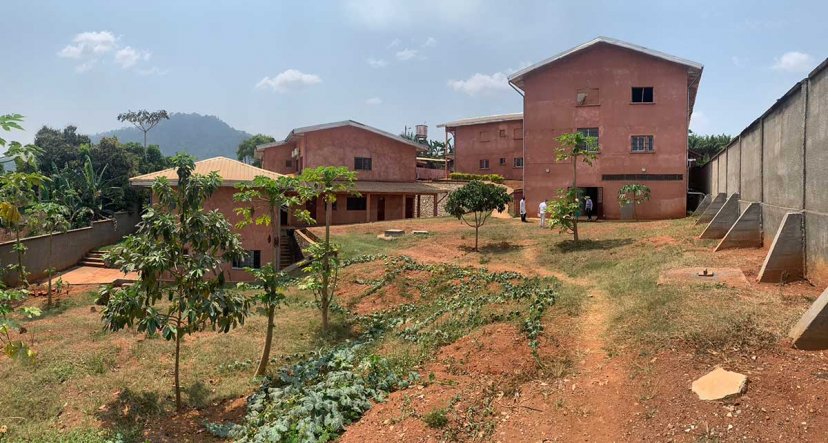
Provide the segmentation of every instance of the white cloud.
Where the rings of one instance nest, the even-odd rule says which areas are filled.
[[[747,60],[747,59],[742,57],[736,56],[731,56],[731,61],[735,66],[740,67],[744,66]]]
[[[117,38],[110,31],[101,31],[99,32],[85,32],[77,34],[73,39],[72,43],[64,47],[58,54],[59,57],[77,59],[102,55],[116,48]]]
[[[437,44],[437,40],[433,37],[428,37],[424,43],[423,43],[422,47],[432,47],[436,45]]]
[[[777,58],[775,63],[772,67],[773,69],[783,71],[799,73],[803,73],[808,71],[814,67],[815,63],[814,57],[806,53],[795,51],[790,51]]]
[[[366,60],[369,65],[373,68],[381,68],[386,67],[388,63],[385,60],[379,59],[370,58]]]
[[[125,69],[132,67],[140,60],[148,60],[152,54],[148,51],[144,51],[136,50],[129,46],[119,49],[114,55],[115,62]]]
[[[690,129],[694,132],[700,134],[705,134],[710,132],[710,128],[711,122],[704,112],[695,109],[691,117],[690,125]]]
[[[417,57],[419,51],[414,49],[410,49],[406,48],[395,53],[396,58],[401,61],[407,61]]]
[[[156,66],[154,66],[148,69],[140,69],[136,71],[139,75],[146,76],[156,75],[161,76],[168,74],[168,70],[163,70]]]
[[[401,44],[401,42],[399,38],[394,38],[387,46],[388,50],[389,49],[397,47]]]
[[[507,75],[505,72],[497,72],[491,75],[476,73],[466,80],[449,80],[448,85],[456,91],[465,93],[470,96],[474,96],[492,93],[509,89]]]
[[[382,103],[382,99],[378,97],[373,97],[369,98],[364,102],[368,105],[378,105]]]
[[[283,93],[293,90],[317,84],[322,82],[321,78],[314,74],[307,74],[295,69],[289,69],[271,78],[266,76],[256,84],[256,88],[269,88],[276,92]]]
[[[76,60],[78,64],[75,67],[76,72],[81,73],[86,72],[98,65],[100,61],[112,54],[112,61],[124,69],[130,69],[137,66],[140,62],[148,60],[152,55],[149,51],[137,49],[127,45],[122,45],[119,37],[108,31],[93,31],[76,34],[71,43],[67,45],[57,53],[58,57]]]

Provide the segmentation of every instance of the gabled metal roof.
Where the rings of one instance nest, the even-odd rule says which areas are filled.
[[[607,37],[599,36],[599,37],[560,53],[542,61],[520,70],[509,76],[509,82],[520,88],[526,75],[535,70],[550,64],[554,62],[598,44],[604,43],[628,49],[688,67],[691,73],[696,72],[700,75],[703,68],[702,64],[665,53],[616,39]]]
[[[468,126],[482,124],[519,120],[523,120],[523,113],[513,113],[484,116],[462,119],[444,123],[437,125],[438,128],[443,127],[450,128],[462,126]]]
[[[268,148],[284,145],[289,143],[293,137],[311,132],[340,127],[350,126],[366,130],[391,139],[395,141],[406,143],[416,148],[420,151],[426,151],[427,149],[424,145],[376,128],[351,120],[342,121],[315,125],[297,128],[293,129],[284,140],[258,145],[256,150],[261,151]]]
[[[232,159],[224,157],[216,157],[195,162],[195,167],[193,171],[195,174],[206,175],[215,171],[222,177],[222,186],[233,186],[238,183],[244,183],[252,181],[257,176],[266,176],[274,179],[280,177],[282,174],[260,168]],[[173,184],[177,184],[178,178],[177,171],[174,167],[163,170],[130,178],[130,185],[144,187],[152,186],[156,178],[164,176]]]

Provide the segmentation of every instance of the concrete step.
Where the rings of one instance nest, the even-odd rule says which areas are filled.
[[[107,268],[106,264],[101,261],[102,262],[94,261],[88,261],[84,259],[77,264],[81,266],[92,267],[103,268]]]

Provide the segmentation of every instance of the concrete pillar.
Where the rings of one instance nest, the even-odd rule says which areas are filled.
[[[762,218],[761,203],[754,202],[749,204],[716,247],[715,251],[733,248],[758,247],[762,247]]]
[[[693,213],[692,216],[700,216],[707,208],[710,205],[712,198],[710,194],[706,194]]]
[[[828,349],[828,289],[826,289],[815,301],[803,315],[790,331],[789,334],[793,341],[793,346],[799,349],[815,350]]]
[[[801,279],[804,275],[804,214],[800,212],[788,212],[784,217],[775,235],[774,239],[760,271],[758,278],[759,282],[767,282],[776,283]]]
[[[720,209],[727,199],[727,193],[719,193],[713,199],[710,204],[696,221],[696,225],[707,223],[709,223]]]
[[[739,217],[739,201],[740,195],[734,192],[726,201],[702,233],[699,238],[706,239],[719,239],[724,237]]]

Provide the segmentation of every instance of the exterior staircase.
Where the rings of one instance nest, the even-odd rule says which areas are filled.
[[[103,258],[104,253],[101,251],[96,249],[91,251],[90,251],[79,261],[78,265],[82,266],[102,268],[108,268],[108,267]]]

